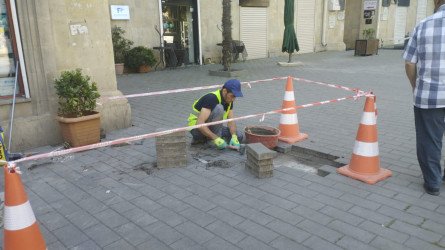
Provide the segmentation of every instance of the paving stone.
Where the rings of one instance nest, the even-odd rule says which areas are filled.
[[[274,217],[282,220],[293,225],[295,225],[302,221],[304,218],[297,214],[281,208],[274,206],[270,206],[266,208],[261,211],[263,212]]]
[[[443,250],[443,246],[441,247],[434,245],[430,242],[425,241],[416,237],[410,237],[404,245],[410,248],[415,249],[419,249],[434,250],[438,250],[442,249]]]
[[[202,227],[204,227],[215,221],[216,219],[215,217],[207,213],[203,213],[202,210],[197,209],[192,207],[189,208],[181,212],[180,215],[181,215],[194,223]]]
[[[146,240],[149,236],[147,232],[143,230],[135,224],[131,222],[124,224],[114,229],[114,231],[127,241],[133,246],[136,246],[140,244]]]
[[[271,247],[257,239],[250,236],[244,239],[236,245],[238,246],[242,249],[246,249],[265,250],[270,250]]]
[[[424,229],[416,225],[411,225],[403,222],[397,221],[396,221],[389,227],[392,229],[414,236],[421,238],[423,240],[430,242],[435,242],[439,241],[442,237],[442,235],[437,233],[432,232]]]
[[[70,224],[71,223],[60,214],[56,212],[51,212],[49,213],[48,213],[39,217],[39,218],[42,222],[42,223],[48,230],[52,231],[56,229],[61,228]]]
[[[269,149],[262,144],[260,143],[253,143],[251,144],[247,144],[246,147],[246,153],[250,153],[256,160],[270,159],[274,158],[277,154],[276,152]]]
[[[364,219],[365,219],[381,224],[385,225],[389,223],[394,219],[391,217],[386,216],[374,211],[360,207],[356,206],[355,206],[349,210],[348,211],[350,214],[358,216]]]
[[[306,249],[310,249],[311,248],[307,248],[301,244],[298,243],[289,238],[280,236],[281,237],[279,237],[270,243],[271,246],[277,249],[281,249],[285,250],[290,249],[302,249],[302,250]]]
[[[102,224],[97,224],[89,228],[84,231],[90,238],[94,239],[94,242],[100,246],[101,247],[107,246],[108,245],[120,239],[120,236]]]
[[[336,244],[346,249],[353,249],[374,250],[374,248],[370,246],[369,245],[354,239],[348,236],[344,236],[346,237],[341,238]]]
[[[240,223],[246,219],[226,209],[219,207],[217,207],[213,209],[207,212],[212,215],[216,218],[218,218],[228,224],[232,226],[234,226]]]
[[[171,248],[165,244],[153,237],[151,237],[147,239],[142,243],[136,247],[137,249],[144,250],[149,249],[164,250],[170,250]]]
[[[328,241],[332,243],[336,242],[344,236],[345,235],[338,232],[328,228],[325,226],[315,222],[306,219],[298,224],[297,226],[303,230],[319,237]]]
[[[80,210],[82,211],[77,211],[71,214],[67,215],[66,216],[66,217],[70,222],[71,223],[79,228],[79,229],[84,230],[90,227],[99,223],[99,220],[98,220],[84,210]]]
[[[236,228],[245,233],[254,237],[259,240],[263,241],[264,243],[268,243],[277,238],[279,235],[271,230],[270,230],[255,223],[247,220],[246,220],[241,223],[235,226]]]
[[[282,153],[289,153],[292,149],[292,144],[290,144],[280,141],[278,141],[277,146],[273,149],[276,151]]]
[[[265,202],[254,197],[252,197],[248,195],[243,194],[235,198],[235,200],[241,203],[259,211],[260,211],[272,205],[268,204],[270,203]]]
[[[123,239],[121,239],[103,248],[105,250],[115,250],[130,249],[134,248],[133,246],[128,243],[128,242]]]
[[[197,243],[189,238],[185,237],[177,241],[172,244],[171,244],[169,249],[199,249],[201,246],[197,244]]]
[[[310,238],[303,242],[303,246],[304,245],[312,249],[322,249],[339,250],[343,249],[338,246],[331,243],[323,239],[313,235]]]
[[[363,223],[358,226],[364,230],[365,230],[397,243],[402,244],[409,238],[409,235],[405,233],[402,233],[393,229],[387,227],[387,225],[383,225],[379,224],[369,221],[364,221]]]
[[[248,236],[230,225],[223,222],[219,220],[216,221],[206,226],[205,228],[209,231],[221,238],[231,243],[236,245],[237,243],[246,237]]]
[[[286,237],[295,242],[301,243],[310,237],[311,234],[308,233],[302,230],[295,226],[280,220],[274,220],[265,226],[269,227],[268,228],[280,234],[281,235]]]
[[[370,245],[379,249],[384,249],[399,250],[403,250],[408,249],[407,247],[400,244],[384,238],[377,236],[370,244]]]
[[[72,225],[67,225],[65,226],[51,231],[57,238],[59,241],[63,242],[63,246],[64,244],[66,248],[72,248],[88,240],[88,237],[82,232]]]
[[[335,230],[342,233],[343,234],[348,235],[360,241],[368,244],[371,240],[375,238],[374,234],[356,227],[346,223],[338,220],[334,220],[327,226],[334,230]]]
[[[273,175],[273,170],[263,171],[256,167],[252,165],[251,166],[249,162],[246,162],[245,167],[245,169],[255,176],[260,179],[272,177]]]
[[[184,223],[179,225],[175,227],[176,230],[190,238],[199,244],[201,244],[210,240],[214,238],[215,236],[214,234],[195,224],[191,222],[186,222]]]
[[[313,197],[313,199],[331,207],[339,209],[345,211],[349,210],[352,206],[353,208],[353,204],[337,199],[321,194],[317,195],[318,196]]]
[[[76,248],[73,249],[80,250],[101,250],[102,248],[97,245],[94,241],[90,240],[88,240],[74,247]],[[54,246],[50,246],[52,247],[47,249],[63,249]]]
[[[126,218],[138,225],[142,227],[145,227],[159,220],[139,208],[135,208],[123,214]]]
[[[159,221],[154,223],[149,227],[145,228],[145,230],[167,245],[169,245],[183,238],[185,236],[172,227],[169,226],[162,222]]]
[[[320,224],[325,225],[329,224],[333,219],[333,218],[329,216],[322,213],[318,212],[311,208],[307,207],[303,205],[299,205],[299,206],[291,210],[292,212],[301,216],[307,219],[309,219]],[[304,202],[301,204],[305,204]]]

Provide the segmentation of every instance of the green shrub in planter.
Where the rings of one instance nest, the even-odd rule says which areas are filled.
[[[125,65],[130,68],[137,70],[140,66],[149,66],[153,67],[156,63],[157,61],[154,55],[153,50],[143,46],[139,46],[131,49],[128,53],[125,58]]]
[[[55,84],[56,92],[59,98],[59,103],[58,114],[64,117],[80,117],[94,113],[94,109],[96,108],[96,99],[100,97],[100,95],[97,91],[97,86],[95,82],[90,83],[90,75],[82,76],[81,69],[77,68],[76,70],[62,72],[59,78],[55,79]]]
[[[123,36],[125,32],[121,27],[115,26],[111,29],[113,48],[115,64],[117,64],[124,63],[125,57],[128,52],[133,44],[134,42],[130,40],[123,37]]]

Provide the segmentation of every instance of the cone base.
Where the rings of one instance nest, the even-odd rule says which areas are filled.
[[[290,137],[278,137],[278,140],[281,141],[291,144],[295,143],[296,142],[301,141],[308,138],[308,135],[303,133],[298,133],[300,134],[296,137],[288,138]]]
[[[347,176],[354,179],[362,181],[368,184],[374,184],[377,182],[392,176],[392,172],[386,169],[382,168],[380,168],[379,172],[375,174],[362,174],[352,171],[349,167],[349,165],[346,165],[342,167],[338,169],[337,168],[337,173]]]

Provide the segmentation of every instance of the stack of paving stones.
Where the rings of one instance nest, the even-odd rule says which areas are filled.
[[[187,166],[188,159],[187,158],[186,133],[186,131],[179,132],[160,136],[156,137],[157,166],[159,168],[172,168],[176,167]]]
[[[246,170],[247,170],[254,175],[260,179],[274,176],[273,175],[273,171],[274,167],[273,163],[273,159],[277,154],[277,152],[270,150],[261,143],[254,143],[252,144],[248,144],[246,147],[247,160],[245,166]]]

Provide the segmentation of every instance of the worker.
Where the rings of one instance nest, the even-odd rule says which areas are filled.
[[[188,119],[189,123],[188,125],[191,126],[234,118],[233,103],[237,97],[243,97],[241,90],[241,83],[235,79],[231,79],[226,82],[221,89],[208,93],[204,95],[194,102],[193,107],[194,113],[191,113]],[[235,121],[229,121],[226,126],[219,124],[197,128],[190,130],[193,137],[192,145],[193,144],[205,143],[207,140],[211,140],[218,149],[223,149],[227,147],[227,144],[232,147],[239,148],[244,135],[237,130]]]

